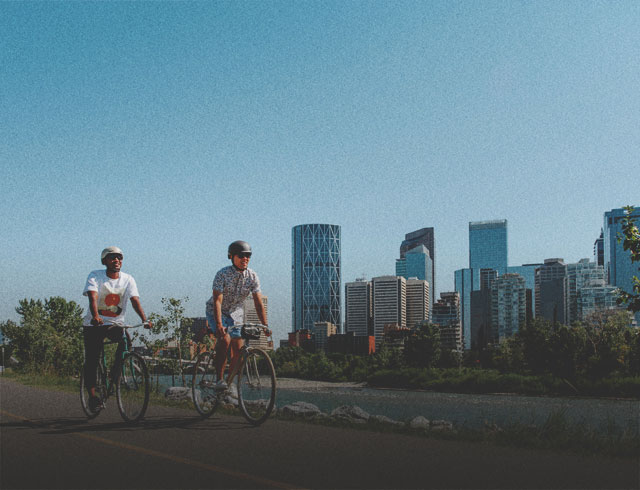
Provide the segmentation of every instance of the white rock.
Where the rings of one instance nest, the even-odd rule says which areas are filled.
[[[410,421],[408,425],[412,428],[415,429],[429,429],[430,427],[430,421],[424,417],[422,416],[417,416]]]
[[[184,387],[169,387],[164,394],[165,398],[170,400],[177,401],[188,400],[192,400],[192,393],[191,389]]]
[[[300,417],[311,418],[316,416],[322,413],[320,409],[316,405],[306,402],[298,401],[288,405],[283,406],[278,412],[286,416]]]
[[[367,422],[371,416],[359,407],[357,406],[349,406],[345,405],[337,408],[332,411],[331,416],[333,418],[346,420],[357,423],[362,423],[357,421]]]
[[[383,415],[372,415],[369,419],[370,422],[387,425],[404,425],[402,422],[392,419]]]
[[[433,420],[435,421],[431,421],[431,430],[453,430],[453,426],[452,422],[444,420]]]

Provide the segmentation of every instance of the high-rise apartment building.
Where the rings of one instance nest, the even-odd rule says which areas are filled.
[[[633,292],[633,276],[640,277],[640,272],[638,263],[633,264],[631,261],[631,255],[629,250],[625,251],[621,242],[618,242],[618,234],[622,232],[622,221],[626,215],[625,209],[618,208],[604,213],[603,240],[603,258],[605,274],[605,278],[608,284],[619,287],[627,292]],[[640,225],[640,210],[636,207],[631,217],[636,220],[636,225]],[[640,312],[637,312],[635,316],[638,323],[640,323]]]
[[[462,351],[462,325],[460,315],[460,298],[458,292],[445,292],[440,294],[440,298],[434,305],[432,311],[432,323],[440,327],[440,334],[441,346],[446,349]]]
[[[429,320],[430,302],[430,298],[429,283],[425,280],[410,278],[406,282],[406,324],[408,328],[414,328],[426,320]]]
[[[535,278],[536,270],[545,265],[541,263],[533,263],[531,264],[524,264],[520,266],[507,266],[507,273],[513,273],[518,274],[525,279],[526,288],[531,291],[532,301],[531,306],[532,310],[532,314],[535,315],[536,313],[535,305],[536,301],[535,286]]]
[[[373,331],[375,339],[376,350],[384,339],[384,332],[385,326],[394,325],[401,328],[406,328],[406,278],[399,276],[380,276],[372,279],[373,315]]]
[[[565,303],[564,294],[564,282],[566,275],[567,267],[562,258],[550,258],[544,260],[544,263],[535,270],[535,313],[536,317],[544,318],[553,323],[565,324],[564,307]]]
[[[316,322],[330,322],[337,326],[339,333],[341,329],[341,230],[339,225],[319,224],[306,224],[293,227],[292,232],[292,322],[294,331],[305,329],[310,331]]]
[[[400,249],[400,259],[403,259],[408,251],[420,245],[426,246],[431,260],[431,275],[423,278],[416,274],[410,274],[411,277],[428,280],[431,292],[431,305],[435,301],[436,281],[436,264],[435,241],[434,227],[428,227],[406,234],[405,239],[401,244]],[[404,275],[402,274],[396,273],[396,275]]]
[[[565,322],[568,326],[581,319],[578,313],[578,302],[579,292],[582,288],[592,286],[597,286],[604,283],[605,277],[604,268],[584,257],[577,263],[571,264],[567,264],[567,270],[564,282],[564,295],[565,301],[564,310]]]
[[[469,268],[474,269],[492,269],[498,272],[499,275],[506,273],[508,265],[507,226],[507,219],[495,220],[475,222],[469,222]]]
[[[520,274],[507,273],[498,277],[492,286],[491,293],[491,318],[493,342],[499,342],[514,335],[527,320],[527,290],[525,280]]]
[[[357,336],[368,336],[370,333],[370,329],[372,318],[372,290],[371,283],[363,279],[359,279],[354,282],[345,283],[345,318],[346,332],[352,332]]]
[[[429,251],[425,245],[419,245],[406,251],[404,257],[396,260],[396,275],[405,277],[405,279],[413,278],[428,281],[430,290],[430,306],[434,301],[434,293],[431,281],[433,277],[433,263]]]

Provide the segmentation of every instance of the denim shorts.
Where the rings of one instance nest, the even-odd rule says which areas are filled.
[[[234,320],[230,316],[222,314],[222,324],[226,329],[231,338],[241,338],[241,326],[234,326]],[[216,330],[216,323],[213,316],[207,312],[206,315],[210,331],[215,334]]]

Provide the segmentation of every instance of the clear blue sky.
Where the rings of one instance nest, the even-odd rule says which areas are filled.
[[[640,2],[446,1],[113,2],[0,2],[0,162],[2,166],[1,289],[0,320],[15,319],[18,299],[59,295],[86,305],[81,293],[88,271],[98,268],[101,248],[114,244],[125,250],[124,270],[135,275],[146,311],[160,311],[160,298],[189,296],[188,314],[201,317],[215,271],[226,264],[226,246],[234,239],[245,239],[255,247],[251,266],[260,274],[277,338],[284,338],[291,324],[291,227],[305,223],[328,223],[342,226],[343,281],[393,273],[403,234],[424,227],[435,227],[437,293],[453,289],[453,270],[468,266],[468,221],[508,219],[510,266],[563,256],[567,262],[590,256],[606,210],[640,202]]]

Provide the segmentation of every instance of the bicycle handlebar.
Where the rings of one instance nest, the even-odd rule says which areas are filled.
[[[118,323],[105,324],[106,328],[117,327],[125,329],[130,329],[134,328],[145,327],[149,325],[148,321],[143,323],[141,323],[133,325],[126,325]]]
[[[258,329],[262,330],[266,335],[268,331],[268,337],[272,337],[272,333],[273,333],[267,326],[259,323],[244,323],[237,325],[237,326],[241,327],[243,332],[253,329]],[[250,332],[247,333],[250,335]]]

